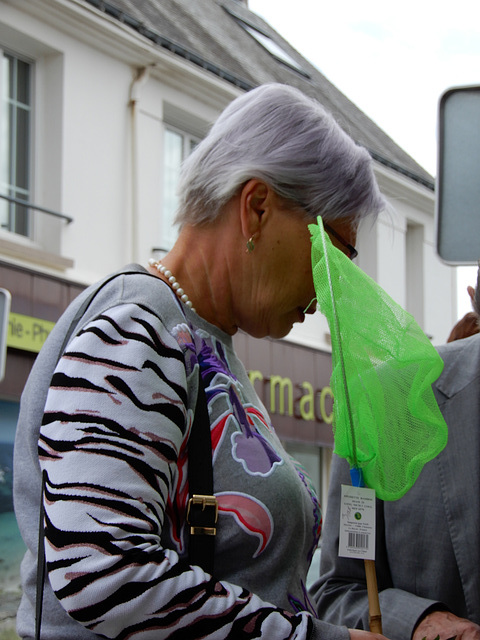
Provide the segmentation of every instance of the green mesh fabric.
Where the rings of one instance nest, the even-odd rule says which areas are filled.
[[[396,500],[405,494],[414,484],[425,463],[435,457],[447,443],[447,428],[435,399],[431,386],[443,370],[443,362],[435,349],[412,317],[389,297],[386,292],[332,244],[319,217],[317,225],[311,224],[313,277],[318,305],[328,322],[332,341],[332,372],[331,385],[334,397],[334,431],[335,453],[348,460],[351,468],[361,468],[366,486],[375,489],[377,496],[384,500]]]

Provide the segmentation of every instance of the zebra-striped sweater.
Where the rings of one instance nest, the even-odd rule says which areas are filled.
[[[268,416],[233,349],[231,338],[182,306],[162,281],[141,275],[116,277],[100,294],[52,373],[54,357],[35,368],[25,390],[16,446],[16,507],[18,521],[29,547],[23,566],[25,595],[17,618],[20,636],[31,637],[35,545],[25,531],[38,521],[27,492],[38,494],[38,473],[29,463],[37,433],[30,398],[43,386],[47,394],[38,443],[40,464],[47,474],[45,497],[45,544],[49,582],[46,586],[42,638],[60,640],[81,640],[95,636],[141,640],[206,638],[345,639],[348,631],[317,621],[305,587],[306,571],[319,536],[321,519],[318,502],[307,475],[284,451],[271,425]],[[188,496],[188,444],[200,370],[206,390],[211,424],[214,489],[219,505],[214,578],[187,562],[185,513]],[[26,454],[17,450],[26,444]],[[54,351],[51,342],[44,349]]]

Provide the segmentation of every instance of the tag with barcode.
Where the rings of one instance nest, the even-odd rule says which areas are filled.
[[[342,492],[339,541],[339,556],[375,560],[375,490],[367,488],[342,485]]]

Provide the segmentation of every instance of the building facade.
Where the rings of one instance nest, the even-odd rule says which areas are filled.
[[[296,51],[243,3],[230,0],[151,0],[142,4],[142,10],[129,0],[0,0],[0,89],[2,134],[0,144],[0,286],[10,291],[12,297],[5,378],[0,384],[0,591],[18,588],[18,562],[23,550],[15,528],[11,495],[11,457],[20,395],[34,358],[61,312],[84,287],[125,264],[136,262],[146,265],[149,258],[169,250],[176,237],[172,223],[176,200],[175,189],[180,163],[227,104],[239,94],[267,81],[284,82],[298,87],[325,104],[349,133],[372,153],[379,185],[392,206],[373,226],[360,229],[358,264],[399,303],[411,312],[435,345],[445,341],[455,318],[455,270],[442,264],[434,252],[434,180]],[[325,497],[333,438],[331,428],[333,398],[329,386],[331,363],[328,324],[317,313],[282,341],[256,340],[242,334],[234,337],[237,348],[285,446],[307,467],[320,493]]]

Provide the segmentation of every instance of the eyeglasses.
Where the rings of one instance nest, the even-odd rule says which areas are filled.
[[[323,225],[326,231],[336,239],[341,245],[347,249],[348,253],[345,253],[350,260],[354,260],[358,256],[358,252],[354,246],[346,242],[346,240],[332,228],[324,222]]]

